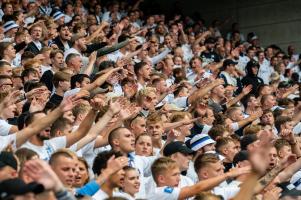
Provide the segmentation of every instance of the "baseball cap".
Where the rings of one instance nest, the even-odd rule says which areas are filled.
[[[175,153],[179,152],[185,154],[191,154],[194,152],[186,146],[185,143],[179,141],[175,141],[173,142],[172,142],[166,145],[163,151],[163,155],[165,156],[169,156]]]
[[[212,37],[210,37],[206,39],[204,43],[207,44],[213,44],[217,41]]]
[[[239,63],[237,62],[235,62],[231,59],[226,59],[225,61],[224,59],[223,66],[224,67],[228,66],[232,64],[235,65]]]
[[[5,180],[0,183],[0,199],[4,199],[8,198],[13,195],[23,195],[31,192],[36,194],[40,193],[44,191],[44,186],[41,184],[34,182],[27,184],[21,179],[17,178],[13,178],[15,179],[9,179]]]
[[[233,163],[235,167],[237,164],[238,163],[243,161],[248,160],[249,156],[248,152],[246,150],[242,150],[244,151],[241,151],[236,154],[235,155],[233,159]]]
[[[17,170],[18,165],[17,162],[16,158],[15,158],[13,153],[12,152],[8,152],[4,151],[0,153],[0,169],[6,166],[9,166],[16,170]]]
[[[212,144],[216,142],[208,135],[206,134],[198,134],[194,136],[190,141],[190,147],[193,151],[197,151],[203,147],[209,144]]]

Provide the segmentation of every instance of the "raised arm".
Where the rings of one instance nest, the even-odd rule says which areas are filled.
[[[224,84],[224,83],[223,79],[215,79],[217,80],[210,83],[206,86],[203,88],[201,88],[197,90],[192,94],[188,97],[188,103],[190,104],[194,102],[198,99],[204,96],[211,90],[215,87],[219,85]]]
[[[88,65],[84,71],[83,73],[88,75],[89,77],[93,71],[95,62],[96,60],[96,54],[98,53],[94,52],[92,53],[91,53],[89,57],[89,61]]]
[[[71,110],[76,104],[78,99],[74,96],[70,96],[70,97],[65,98],[62,102],[59,107],[58,107],[43,118],[33,121],[30,125],[16,133],[16,146],[19,147],[24,143],[32,136],[39,133],[41,131],[48,127],[65,112]]]
[[[230,100],[226,103],[227,108],[228,108],[240,101],[243,97],[250,93],[252,89],[252,85],[247,85],[249,86],[244,87],[241,93],[234,98]]]
[[[121,69],[122,68],[116,67],[118,68],[112,68],[110,69],[102,75],[98,77],[95,81],[89,84],[88,83],[85,87],[81,88],[88,91],[91,91],[96,88],[102,85],[108,78],[111,74]]]
[[[170,53],[170,49],[168,48],[165,49],[159,54],[155,56],[150,58],[150,60],[152,63],[154,65],[158,63],[162,60]]]
[[[108,54],[117,50],[124,47],[125,46],[131,41],[129,40],[125,40],[125,41],[118,43],[110,47],[104,47],[98,50],[97,51],[97,57],[98,57]]]
[[[70,134],[66,135],[66,147],[69,147],[78,141],[85,136],[91,127],[95,119],[97,113],[98,112],[93,109],[92,108],[85,118],[81,123],[78,129]]]
[[[243,127],[248,124],[259,118],[262,114],[262,111],[260,111],[256,112],[256,113],[249,116],[249,117],[237,122],[239,127],[239,128]]]
[[[203,191],[205,191],[210,190],[224,181],[230,178],[233,178],[246,173],[250,173],[251,168],[249,167],[245,167],[241,168],[237,168],[231,171],[219,176],[212,178],[200,181],[194,185],[182,188],[179,195],[179,199],[185,199],[193,196]]]
[[[118,103],[111,103],[111,104],[108,110],[94,126],[89,130],[88,134],[77,143],[77,150],[81,149],[84,146],[90,142],[96,139],[100,132],[104,129],[115,114],[119,113],[120,109],[120,105],[119,107]]]

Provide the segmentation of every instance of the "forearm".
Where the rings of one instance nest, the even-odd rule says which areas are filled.
[[[211,190],[212,189],[227,179],[228,177],[227,173],[224,174],[219,176],[204,180],[200,181],[197,183],[195,185],[182,188],[180,194],[179,199],[183,199],[191,197],[203,191]]]
[[[237,122],[240,128],[243,127],[248,124],[252,122],[258,118],[254,116],[250,116],[250,117],[244,119],[238,122]]]
[[[240,94],[226,103],[227,108],[228,108],[240,101],[245,95],[242,93]]]
[[[122,126],[122,121],[117,121],[117,122],[101,131],[100,136],[101,134],[101,137],[97,137],[96,142],[95,140],[94,148],[97,148],[102,147],[108,144],[108,139],[109,135],[111,132],[113,130],[117,128]]]
[[[169,131],[173,129],[183,125],[184,124],[180,121],[178,122],[168,123],[164,123],[163,127],[164,125],[164,129],[165,133],[167,131]]]
[[[88,91],[91,91],[96,88],[102,85],[112,73],[114,71],[110,70],[109,71],[99,77],[93,82],[90,84],[89,84],[82,89],[84,89]]]
[[[180,39],[182,40],[183,44],[188,44],[188,40],[187,36],[182,29],[181,31],[180,29]]]
[[[204,88],[196,90],[195,92],[188,97],[188,103],[190,104],[192,103],[197,99],[202,97],[209,93],[209,91],[213,89],[213,88],[217,86],[217,84],[213,82],[213,83],[210,84]]]
[[[159,54],[151,58],[150,59],[153,65],[157,64],[158,63],[166,57],[170,51],[167,47],[166,49]]]
[[[283,168],[281,165],[279,165],[275,167],[270,171],[263,177],[258,181],[255,187],[255,193],[258,193],[264,189],[278,174]]]
[[[141,48],[137,50],[126,55],[125,58],[126,59],[130,59],[137,55],[141,52],[142,49]]]
[[[97,113],[96,111],[91,109],[87,116],[85,118],[81,123],[78,129],[74,132],[71,132],[73,133],[67,135],[67,144],[66,146],[68,147],[72,145],[76,142],[78,141],[85,136],[86,133],[88,132],[92,125],[95,120]]]
[[[292,151],[297,157],[297,158],[301,157],[301,151],[300,146],[298,140],[296,140],[295,138],[294,143],[291,143]]]
[[[252,200],[254,193],[255,195],[254,188],[256,186],[259,175],[255,173],[251,173],[248,177],[246,181],[242,184],[240,188],[241,188],[238,194],[233,198],[230,200],[239,200],[243,199],[246,200]]]
[[[277,179],[279,182],[280,183],[285,181],[298,171],[301,167],[301,158],[299,158],[296,162],[290,165],[281,172],[278,174]]]
[[[127,41],[124,41],[120,43],[118,43],[110,47],[106,47],[102,48],[97,51],[97,57],[105,55],[115,51],[125,46],[129,43],[129,40],[125,40]]]
[[[39,132],[43,130],[49,126],[58,118],[64,113],[62,111],[59,106],[58,108],[57,108],[51,112],[46,116],[38,120],[32,121],[34,122],[27,127],[20,131],[16,133],[16,146],[19,147],[24,143],[32,136],[39,133]]]
[[[83,73],[89,76],[90,76],[93,71],[94,67],[94,62],[92,63],[89,62],[87,67],[86,68]]]

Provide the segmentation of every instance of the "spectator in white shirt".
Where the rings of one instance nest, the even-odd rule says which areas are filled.
[[[150,80],[151,68],[148,63],[144,62],[142,62],[135,64],[134,69],[134,70],[137,77],[138,83],[138,91],[145,87],[149,80]]]

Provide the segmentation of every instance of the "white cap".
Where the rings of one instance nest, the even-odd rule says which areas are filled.
[[[18,28],[20,26],[16,24],[15,21],[8,21],[3,25],[4,31],[4,33],[14,28]]]
[[[57,11],[52,15],[54,16],[52,16],[55,21],[61,18],[61,17],[65,17],[65,16],[61,11]]]
[[[208,135],[206,134],[198,134],[194,136],[190,141],[190,147],[193,151],[197,151],[203,147],[209,144],[212,144],[216,142]]]

